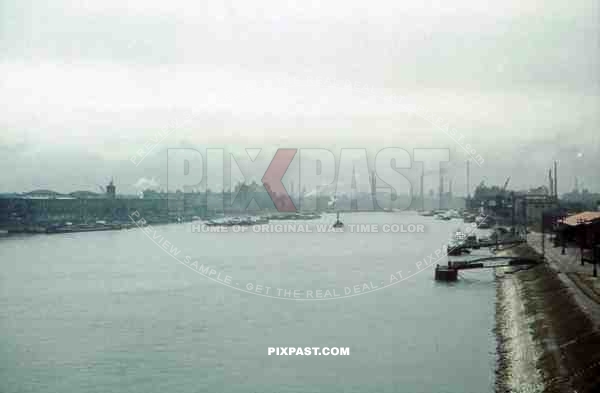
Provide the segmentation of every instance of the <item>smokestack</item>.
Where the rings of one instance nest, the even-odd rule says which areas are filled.
[[[442,202],[444,186],[444,174],[442,169],[440,165],[440,174],[439,193],[439,209],[442,209]]]
[[[369,174],[370,189],[371,187],[370,191],[373,197],[375,197],[376,193],[376,176],[375,171],[371,171],[370,176]]]
[[[372,185],[372,192],[374,196],[376,194],[377,182],[377,178],[375,172],[376,171],[372,171],[373,184]]]
[[[557,184],[558,177],[557,176],[557,162],[555,159],[554,164],[554,197],[558,199]]]
[[[548,170],[549,186],[549,194],[552,198],[553,197],[554,191],[554,185],[552,173],[552,169],[550,169]]]
[[[424,163],[422,167],[422,172],[420,178],[420,187],[421,205],[421,209],[424,210],[425,203],[424,190]]]

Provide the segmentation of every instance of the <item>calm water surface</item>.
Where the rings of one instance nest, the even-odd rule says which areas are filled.
[[[495,288],[491,271],[465,272],[457,284],[448,285],[434,282],[431,268],[389,288],[355,297],[324,301],[301,302],[259,297],[218,285],[176,263],[155,245],[140,230],[28,236],[0,240],[0,392],[368,392],[433,392],[480,393],[493,391],[495,359],[495,339],[493,335]],[[277,288],[307,290],[342,288],[356,284],[388,282],[393,272],[414,270],[415,262],[428,256],[463,223],[456,220],[444,222],[411,214],[345,214],[345,223],[424,223],[426,233],[415,234],[399,233],[192,233],[189,224],[157,227],[158,232],[192,258],[226,273],[243,286],[250,282]],[[268,346],[350,347],[350,357],[267,356]]]

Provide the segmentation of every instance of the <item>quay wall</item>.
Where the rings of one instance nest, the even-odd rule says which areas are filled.
[[[498,353],[496,391],[500,393],[515,392],[600,392],[600,333],[597,328],[598,324],[594,316],[581,307],[574,297],[572,290],[564,284],[556,271],[546,264],[541,264],[529,269],[516,271],[504,270],[497,271],[496,333],[497,337]],[[527,257],[535,252],[526,245],[512,249],[511,254]]]

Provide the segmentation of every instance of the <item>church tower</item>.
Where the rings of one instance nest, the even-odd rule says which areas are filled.
[[[106,194],[107,198],[111,199],[115,199],[116,195],[116,188],[112,179],[111,180],[108,186],[107,184],[106,190]]]

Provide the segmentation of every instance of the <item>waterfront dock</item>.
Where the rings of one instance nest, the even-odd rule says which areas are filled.
[[[449,261],[447,266],[436,266],[435,273],[435,281],[456,281],[458,278],[458,273],[460,270],[483,269],[487,268],[492,269],[504,267],[511,267],[527,265],[536,265],[542,261],[538,259],[520,257],[499,256],[492,256],[488,257],[484,257],[468,261]]]
[[[523,265],[534,265],[540,262],[542,259],[506,256],[485,255],[478,258],[466,260],[453,261],[449,260],[446,266],[436,266],[434,277],[436,281],[456,281],[458,278],[458,271],[461,270],[493,268],[508,267]],[[527,241],[524,238],[515,236],[504,236],[496,235],[495,239],[483,240],[475,240],[474,238],[470,241],[458,241],[448,246],[447,253],[448,256],[459,256],[463,254],[470,254],[471,250],[483,248],[493,248],[497,250],[505,246],[517,246]]]

